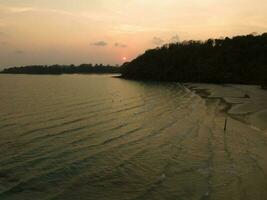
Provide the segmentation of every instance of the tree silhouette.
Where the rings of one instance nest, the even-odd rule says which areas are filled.
[[[191,82],[222,83],[231,83],[258,84],[267,85],[267,33],[260,35],[256,35],[254,34],[242,36],[237,36],[232,38],[216,39],[210,39],[206,41],[193,41],[193,40],[167,44],[159,48],[147,50],[144,54],[138,57],[131,62],[123,65],[121,70],[122,76],[126,78],[150,80],[170,81]]]
[[[83,74],[90,73],[119,73],[119,68],[114,66],[106,65],[106,66],[101,64],[99,65],[97,64],[93,66],[92,64],[82,64],[78,66],[72,65],[53,65],[49,66],[43,65],[36,65],[20,67],[14,67],[5,69],[0,73],[19,74],[70,74],[79,73]]]

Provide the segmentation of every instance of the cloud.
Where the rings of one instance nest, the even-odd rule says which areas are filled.
[[[88,16],[84,16],[83,15],[58,9],[48,9],[37,7],[22,7],[4,6],[0,5],[0,13],[13,14],[18,14],[32,12],[45,12],[57,14],[61,15],[65,15],[75,17],[83,16],[82,17],[89,18]]]
[[[128,46],[124,44],[116,42],[114,45],[116,47],[123,48],[127,48]]]
[[[35,9],[31,7],[12,7],[8,9],[10,10],[9,11],[13,13],[21,13],[25,12],[32,11]]]
[[[8,43],[6,41],[2,41],[0,44],[3,46],[6,46]]]
[[[172,43],[176,43],[180,42],[180,39],[178,35],[174,35],[176,36],[171,37],[170,42]]]
[[[103,47],[108,45],[108,43],[104,41],[97,41],[99,42],[91,43],[91,45],[96,46],[98,46]]]
[[[2,31],[1,31],[0,32],[0,37],[4,37],[8,35],[4,32]]]
[[[30,7],[16,7],[4,6],[0,5],[0,11],[7,13],[21,13],[31,11],[32,11],[36,8]]]
[[[18,49],[13,52],[16,54],[22,54],[26,53],[22,50]]]
[[[164,40],[159,37],[155,37],[152,39],[152,43],[155,45],[160,45],[164,44]]]

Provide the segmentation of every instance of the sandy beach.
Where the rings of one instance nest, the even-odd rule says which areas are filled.
[[[191,84],[184,84],[207,101],[205,102],[213,112],[208,114],[206,120],[204,117],[203,121],[210,120],[209,125],[214,124],[211,144],[213,151],[212,183],[213,199],[266,199],[267,195],[267,159],[266,155],[267,147],[267,91],[262,89],[258,86],[240,85],[224,85],[202,84]],[[223,132],[224,123],[226,118],[228,119],[227,130]]]

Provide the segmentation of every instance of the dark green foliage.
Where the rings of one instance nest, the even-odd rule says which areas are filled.
[[[169,81],[192,82],[221,83],[263,84],[261,85],[267,84],[267,33],[260,35],[255,35],[237,36],[232,38],[216,39],[210,39],[204,42],[200,41],[185,41],[181,43],[169,44],[165,45],[160,48],[149,50],[131,62],[123,65],[121,71],[124,78],[151,80]]]
[[[105,66],[101,64],[99,65],[85,64],[83,64],[78,66],[72,65],[56,65],[46,66],[38,65],[19,67],[14,67],[5,69],[0,73],[17,74],[69,74],[80,73],[84,74],[89,73],[119,73],[119,67],[109,66],[110,65]]]

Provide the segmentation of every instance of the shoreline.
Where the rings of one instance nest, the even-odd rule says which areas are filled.
[[[222,106],[219,111],[225,115],[232,118],[261,131],[267,133],[267,125],[265,125],[267,121],[267,91],[259,87],[261,86],[249,85],[231,85],[207,84],[185,83],[183,85],[205,100],[212,100],[217,99]]]

